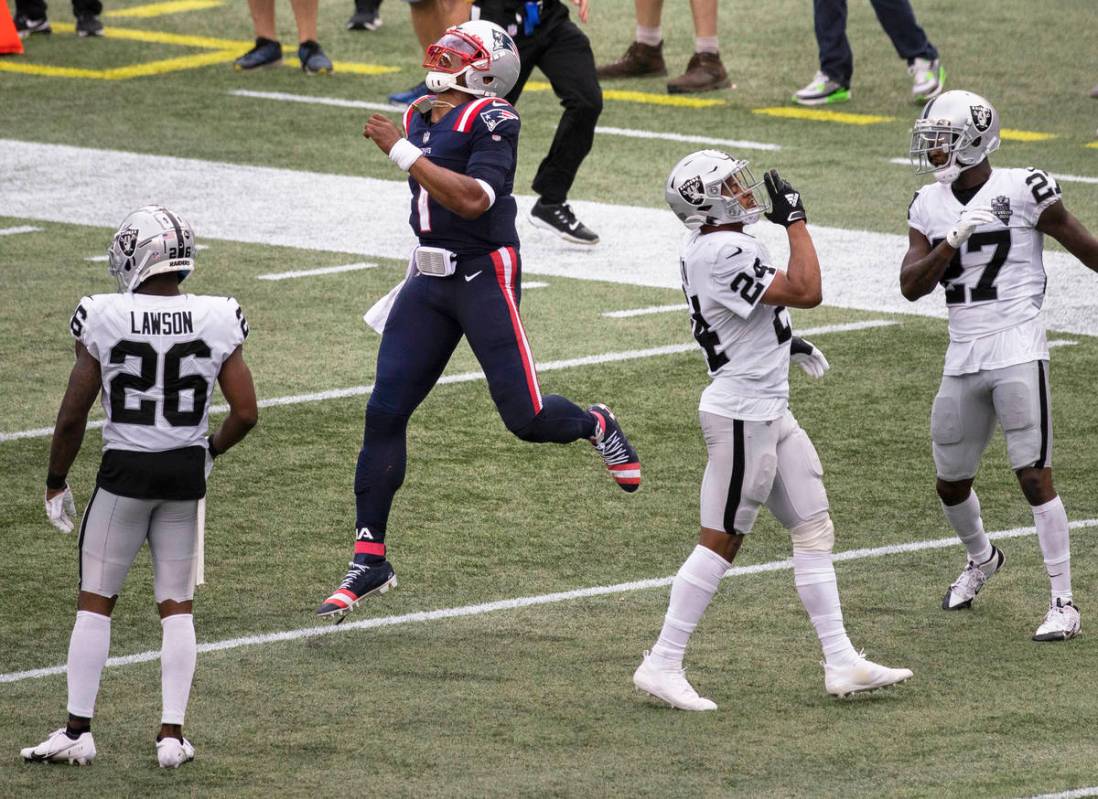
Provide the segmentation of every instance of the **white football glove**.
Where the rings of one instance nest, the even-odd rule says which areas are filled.
[[[50,523],[63,533],[69,533],[73,531],[77,514],[73,495],[70,488],[66,485],[64,491],[51,498],[45,497],[44,503],[47,516]]]
[[[207,482],[214,466],[214,458],[209,449],[212,437],[207,437],[205,440],[205,451],[204,474],[204,478]]]
[[[796,363],[806,374],[815,379],[822,378],[829,368],[829,363],[823,353],[816,347],[812,343],[798,337],[793,337],[791,344],[790,357],[792,362]]]
[[[964,242],[968,240],[978,226],[996,222],[997,218],[989,208],[966,208],[961,214],[954,228],[947,233],[946,242],[955,249],[959,249]]]

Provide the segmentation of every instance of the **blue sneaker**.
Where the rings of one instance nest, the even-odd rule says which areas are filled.
[[[298,52],[302,70],[308,75],[326,75],[333,73],[333,65],[331,61],[322,50],[317,42],[309,40],[300,44]]]
[[[350,563],[348,572],[338,588],[316,609],[316,615],[323,617],[336,617],[337,624],[361,602],[371,595],[386,593],[389,589],[397,587],[397,578],[391,564],[384,558],[378,562],[368,564]]]
[[[403,107],[410,105],[415,100],[424,95],[429,94],[429,91],[424,81],[412,88],[402,92],[397,92],[389,95],[388,100],[395,105]]]
[[[234,71],[247,71],[282,64],[282,50],[280,42],[258,37],[253,48],[233,62]]]

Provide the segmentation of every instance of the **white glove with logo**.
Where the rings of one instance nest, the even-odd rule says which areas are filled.
[[[829,370],[829,364],[823,353],[810,342],[795,336],[791,340],[790,359],[812,378],[817,379],[821,378]]]
[[[75,519],[77,515],[73,494],[67,484],[64,491],[51,498],[45,496],[44,503],[46,512],[49,522],[63,533],[71,533],[74,528]]]
[[[207,437],[205,440],[206,447],[205,451],[204,478],[207,482],[212,471],[214,463],[214,457],[210,450],[210,445],[213,437]]]
[[[978,226],[996,222],[997,218],[989,208],[966,208],[961,214],[954,228],[947,233],[946,242],[955,249],[959,249],[964,242],[968,240]]]

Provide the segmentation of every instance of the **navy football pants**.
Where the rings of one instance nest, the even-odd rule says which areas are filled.
[[[376,382],[366,410],[364,439],[356,471],[355,487],[359,535],[355,554],[380,554],[393,497],[403,481],[406,461],[406,430],[409,417],[435,385],[462,336],[466,337],[486,376],[492,398],[507,428],[524,441],[566,443],[592,436],[595,424],[592,415],[561,396],[541,394],[533,358],[518,311],[520,292],[520,264],[517,249],[507,247],[485,256],[459,257],[455,274],[447,278],[427,277],[413,271],[395,301],[386,323],[378,356]],[[369,543],[362,541],[361,528],[369,529]]]

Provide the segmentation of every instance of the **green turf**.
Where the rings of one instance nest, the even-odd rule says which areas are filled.
[[[159,709],[158,667],[153,663],[107,670],[96,717],[97,764],[90,770],[23,766],[16,756],[63,720],[65,680],[59,676],[0,685],[0,796],[183,794],[225,796],[376,794],[403,796],[1021,796],[1098,784],[1098,741],[1086,721],[1098,712],[1089,674],[1096,644],[1086,635],[1065,646],[1039,646],[1028,640],[1047,600],[1047,583],[1034,537],[1004,541],[1010,563],[969,613],[943,614],[936,604],[964,561],[959,548],[840,563],[837,567],[851,638],[872,657],[916,670],[909,686],[844,703],[824,695],[817,643],[786,572],[729,578],[690,646],[689,675],[722,709],[702,716],[673,712],[633,694],[629,675],[658,632],[667,597],[666,587],[455,620],[419,623],[201,655],[188,721],[200,758],[175,775],[156,770],[151,741]],[[543,373],[543,389],[614,406],[644,458],[645,486],[633,497],[618,491],[586,444],[532,447],[507,434],[481,381],[439,386],[412,420],[408,477],[394,508],[389,542],[401,587],[356,615],[378,617],[672,575],[693,545],[704,450],[695,415],[705,378],[700,351]],[[224,65],[114,83],[0,74],[5,108],[0,137],[394,179],[394,170],[359,137],[364,112],[229,97],[240,87],[378,101],[419,78],[406,9],[394,0],[383,7],[384,29],[364,35],[342,30],[349,2],[321,3],[321,41],[334,59],[400,66],[399,74],[308,79],[287,68],[240,76]],[[207,579],[196,604],[200,642],[312,626],[312,610],[343,574],[353,523],[352,476],[361,434],[363,397],[264,409],[254,435],[218,463],[210,491]],[[835,110],[895,116],[893,123],[854,127],[762,117],[749,109],[782,104],[815,70],[808,5],[784,1],[722,7],[722,50],[738,88],[724,108],[694,111],[608,101],[600,124],[781,143],[782,152],[748,154],[757,164],[781,167],[805,194],[814,223],[901,233],[913,176],[885,159],[906,154],[910,82],[866,3],[851,4],[849,33],[858,57],[853,102]],[[841,550],[947,537],[934,491],[927,422],[947,338],[943,321],[824,308],[794,314],[796,328],[888,317],[896,326],[817,337],[833,368],[822,382],[791,374],[793,409],[821,453]],[[256,281],[261,273],[347,264],[356,256],[201,239],[205,244],[190,290],[238,297],[252,324],[246,354],[264,399],[372,383],[378,337],[361,323],[362,312],[398,279],[404,264],[380,259],[378,269],[282,282]],[[1092,75],[1079,70],[1091,19],[1085,4],[1002,2],[976,23],[948,0],[923,0],[916,11],[946,61],[951,86],[973,87],[997,103],[1007,127],[1051,132],[1058,138],[1039,144],[1005,143],[998,162],[1094,176]],[[110,230],[6,217],[0,227],[34,224],[43,232],[0,238],[0,433],[51,425],[71,362],[67,319],[82,294],[111,290],[104,265],[83,260],[104,251]],[[75,541],[46,525],[40,501],[48,438],[0,442],[0,673],[64,663],[76,580]],[[536,357],[541,362],[691,341],[684,313],[607,320],[601,311],[682,302],[677,291],[538,277],[550,286],[524,292],[523,311]],[[1092,376],[1098,369],[1098,339],[1072,336],[1079,344],[1053,350],[1056,483],[1073,519],[1098,518]],[[666,170],[690,145],[600,136],[574,188],[574,198],[657,207]],[[58,35],[29,39],[26,62],[104,68],[201,52],[195,49]],[[112,655],[154,650],[160,645],[147,556],[141,554],[114,615]],[[989,531],[1032,525],[997,433],[977,481]],[[245,40],[251,33],[245,5],[146,20],[104,18],[108,25]],[[559,119],[555,98],[545,92],[525,95],[518,190],[528,185]],[[587,28],[601,61],[618,56],[632,33],[631,2],[605,0]],[[1075,590],[1086,616],[1095,590],[1098,528],[1073,534]],[[785,559],[789,539],[765,513],[736,565]],[[668,3],[667,57],[673,71],[690,55],[689,17]],[[82,508],[94,481],[100,434],[91,431],[70,478]],[[1065,200],[1093,229],[1098,213],[1097,187],[1065,182]],[[447,371],[455,375],[478,368],[464,344]],[[658,80],[605,86],[659,92]],[[279,3],[280,29],[292,41],[288,4]]]

